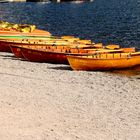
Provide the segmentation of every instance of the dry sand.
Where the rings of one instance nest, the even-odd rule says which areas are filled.
[[[21,61],[14,58],[12,54],[8,53],[0,53],[0,140],[140,140],[140,77],[128,77],[110,74],[103,72],[78,72],[69,70],[69,66],[63,65],[56,65],[44,63],[33,63],[25,61]]]

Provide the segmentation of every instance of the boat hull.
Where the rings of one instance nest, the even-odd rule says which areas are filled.
[[[102,71],[107,70],[120,69],[124,69],[137,66],[138,65],[140,65],[140,55],[136,55],[131,57],[126,58],[122,58],[110,59],[98,59],[90,58],[84,57],[86,58],[81,57],[71,56],[67,56],[68,61],[70,65],[73,70],[77,70],[92,71],[98,70]]]
[[[57,53],[53,52],[45,51],[34,50],[26,48],[21,48],[22,55],[29,61],[34,62],[44,62],[58,64],[68,64],[68,61],[65,53]]]
[[[3,41],[0,41],[0,52],[11,52],[10,45],[11,44]]]
[[[21,50],[22,49],[15,46],[10,46],[11,50],[11,52],[16,56],[14,57],[25,59],[25,58],[22,53]]]

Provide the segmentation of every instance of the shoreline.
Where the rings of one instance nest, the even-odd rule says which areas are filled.
[[[0,124],[1,128],[0,135],[1,140],[41,140],[45,139],[52,140],[100,140],[137,140],[140,138],[139,111],[139,106],[140,102],[139,95],[140,87],[139,76],[130,77],[110,74],[105,72],[93,72],[75,71],[71,71],[69,66],[65,65],[58,65],[43,63],[33,63],[17,59],[10,53],[0,53],[0,72],[1,98],[0,105],[1,109],[0,116]]]

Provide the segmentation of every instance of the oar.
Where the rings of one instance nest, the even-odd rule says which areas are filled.
[[[123,49],[113,50],[109,50],[106,49],[102,50],[97,50],[96,53],[110,53],[123,52]]]
[[[140,52],[133,52],[135,53],[130,53],[130,56],[139,55],[140,55]]]
[[[71,45],[71,42],[65,41],[67,40],[57,39],[49,39],[43,40],[40,38],[35,38],[37,39],[33,38],[10,38],[4,39],[6,38],[0,38],[0,41],[7,42],[22,43],[26,42],[30,44],[33,43],[37,44],[41,44],[48,45],[48,44],[53,45],[57,45],[55,46],[59,45],[63,45],[63,44],[67,45]]]

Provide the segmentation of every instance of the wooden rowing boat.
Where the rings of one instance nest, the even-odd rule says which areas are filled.
[[[37,50],[38,52],[38,50],[47,51],[54,51],[54,49],[57,53],[59,51],[62,52],[69,52],[70,54],[70,47],[65,45],[56,45],[58,46],[49,44],[48,45],[42,44],[43,45],[37,44],[32,43],[34,44],[29,43],[31,44],[19,44],[15,43],[17,44],[12,44],[10,45],[11,53],[12,51],[14,55],[18,58],[24,58],[23,53],[22,55],[21,49],[27,48],[32,50],[31,51]],[[73,48],[71,49],[73,53],[83,53],[92,52],[92,50],[88,50],[81,48],[82,49],[75,48]]]
[[[137,52],[133,53],[113,53],[93,55],[81,56],[74,56],[68,55],[67,58],[70,65],[73,70],[79,70],[90,71],[99,70],[103,71],[104,70],[119,69],[123,69],[138,66],[136,65],[140,65],[140,52]]]
[[[17,57],[24,58],[28,60],[28,61],[35,62],[42,62],[55,63],[64,64],[68,64],[68,63],[65,53],[61,52],[57,52],[52,50],[53,49],[49,49],[48,52],[45,48],[45,50],[41,49],[33,49],[29,47],[17,46],[11,46],[12,50],[12,51],[15,55]]]

